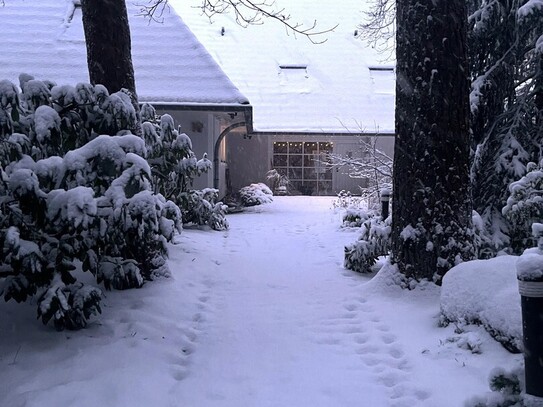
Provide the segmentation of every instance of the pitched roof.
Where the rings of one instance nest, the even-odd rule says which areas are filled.
[[[137,91],[140,101],[166,102],[185,104],[247,104],[247,99],[233,84],[206,50],[175,13],[163,13],[163,23],[149,22],[141,16],[137,16],[138,10],[133,1],[127,1],[132,38],[132,51]],[[80,9],[74,6],[74,0],[8,0],[0,10],[0,79],[8,79],[17,84],[19,74],[23,72],[33,75],[38,79],[48,79],[60,84],[74,84],[89,81],[86,60],[86,54]]]
[[[372,66],[394,66],[393,62],[383,63],[384,56],[372,49],[362,40],[355,37],[355,30],[364,17],[361,7],[367,7],[366,2],[358,0],[277,0],[275,8],[279,10],[284,6],[292,21],[301,22],[307,27],[317,20],[317,28],[325,29],[339,25],[334,30],[317,39],[328,39],[324,44],[312,44],[305,36],[289,34],[281,23],[267,19],[262,25],[251,25],[245,28],[236,23],[234,16],[230,14],[214,15],[210,21],[196,6],[202,3],[198,0],[169,0],[175,9],[235,84],[249,99],[253,107],[254,123],[255,130],[269,132],[285,131],[292,132],[375,132],[394,133],[394,73],[390,71],[369,71]]]

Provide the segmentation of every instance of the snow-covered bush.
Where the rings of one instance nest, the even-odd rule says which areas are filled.
[[[494,368],[490,374],[489,382],[490,392],[483,396],[476,396],[470,399],[465,403],[465,407],[527,407],[531,404],[525,403],[526,395],[522,393],[524,374],[523,369],[519,368],[508,371],[502,368]]]
[[[148,152],[148,160],[151,166],[151,170],[155,192],[159,193],[176,203],[181,210],[183,222],[201,225],[207,225],[216,230],[224,230],[228,228],[225,206],[218,199],[218,189],[207,189],[200,191],[191,189],[194,178],[211,170],[212,164],[205,153],[202,159],[198,160],[192,150],[192,142],[186,134],[178,132],[174,127],[173,118],[167,114],[157,116],[154,108],[148,104],[144,104],[141,111],[143,136]]]
[[[452,322],[459,325],[472,324],[482,325],[489,333],[507,349],[512,352],[517,353],[522,349],[522,327],[520,297],[518,293],[517,272],[516,266],[518,257],[505,255],[486,260],[475,260],[459,264],[450,270],[443,278],[441,292],[441,311],[444,323]]]
[[[266,177],[268,181],[272,184],[273,193],[277,195],[287,195],[290,182],[287,176],[281,174],[275,169],[271,169],[266,173]]]
[[[257,183],[241,188],[239,192],[242,205],[247,207],[265,204],[273,202],[272,192],[267,185],[261,183]]]
[[[52,320],[57,328],[77,329],[85,326],[89,317],[100,312],[101,290],[77,282],[74,273],[81,261],[83,270],[92,272],[106,288],[125,288],[142,286],[144,280],[167,272],[165,261],[167,253],[165,243],[181,225],[181,216],[178,207],[153,191],[151,170],[145,158],[147,151],[144,140],[125,131],[137,119],[128,95],[121,91],[110,95],[104,87],[81,84],[75,86],[60,86],[36,80],[28,75],[20,75],[20,88],[7,81],[0,81],[0,242],[0,294],[7,300],[25,301],[29,296],[38,295],[38,316],[45,324]]]
[[[531,232],[532,224],[543,219],[543,161],[538,165],[532,162],[527,165],[527,173],[517,181],[513,182],[509,185],[509,196],[506,204],[502,210],[503,215],[509,220],[511,225],[510,230],[511,242],[514,246],[513,249],[518,252],[525,248],[534,246],[535,242]]]
[[[363,205],[363,198],[361,197],[353,196],[350,191],[341,190],[337,195],[337,197],[332,204],[334,208],[346,209],[349,208],[360,209],[367,205]]]
[[[379,216],[372,211],[369,211],[364,208],[351,207],[347,207],[342,217],[342,227],[350,227],[348,228],[362,227],[363,223],[371,217]]]
[[[229,226],[226,216],[226,212],[227,206],[218,201],[218,189],[207,188],[203,190],[192,190],[179,194],[179,202],[182,212],[184,223],[192,223],[198,225],[207,225],[216,230],[226,230]]]
[[[363,273],[369,273],[376,262],[379,256],[389,255],[391,241],[390,237],[391,229],[391,216],[383,221],[380,216],[374,213],[370,213],[367,219],[362,223],[361,230],[361,235],[357,241],[352,244],[345,247],[344,267],[351,270]]]

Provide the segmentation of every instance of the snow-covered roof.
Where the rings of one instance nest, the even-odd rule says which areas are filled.
[[[138,15],[137,2],[129,0],[127,4],[132,36],[132,51],[137,91],[140,101],[200,104],[247,104],[247,99],[232,83],[202,45],[175,13],[163,13],[163,23],[151,22]],[[74,84],[89,81],[87,68],[85,47],[80,8],[74,6],[74,0],[8,0],[0,10],[0,79],[8,79],[18,85],[18,76],[22,71],[41,79],[52,80],[60,84]]]
[[[235,84],[249,99],[253,108],[255,130],[265,132],[372,132],[394,133],[394,73],[390,71],[370,69],[376,67],[394,67],[394,62],[383,62],[385,56],[379,54],[361,39],[355,36],[355,31],[364,18],[362,7],[368,7],[366,2],[358,0],[277,0],[274,7],[279,10],[283,7],[293,22],[301,22],[308,28],[316,20],[318,29],[325,29],[337,26],[334,30],[314,40],[328,40],[322,44],[314,44],[302,35],[289,34],[281,23],[269,19],[260,25],[251,25],[245,28],[237,24],[233,15],[229,14],[216,15],[209,19],[197,7],[200,0],[169,0],[174,8]]]

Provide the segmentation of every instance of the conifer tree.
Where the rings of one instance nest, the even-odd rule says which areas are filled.
[[[469,22],[470,63],[472,75],[471,106],[471,119],[473,134],[473,155],[472,177],[474,208],[481,214],[490,237],[492,252],[508,247],[518,254],[522,249],[523,243],[530,235],[530,229],[520,229],[501,213],[509,194],[508,185],[525,175],[527,162],[540,162],[543,143],[543,90],[543,68],[542,64],[543,44],[543,9],[537,2],[526,0],[512,2],[507,0],[469,1],[471,11]]]
[[[397,37],[396,135],[394,161],[392,235],[392,260],[406,276],[417,279],[426,278],[439,280],[444,273],[458,262],[474,257],[471,239],[471,211],[469,181],[469,90],[466,35],[467,31],[467,12],[464,0],[437,1],[427,0],[397,0]]]

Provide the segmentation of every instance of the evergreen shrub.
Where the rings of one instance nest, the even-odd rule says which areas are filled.
[[[106,289],[140,288],[144,281],[168,274],[166,242],[182,229],[182,212],[176,204],[180,194],[187,193],[194,176],[210,169],[209,159],[195,160],[189,137],[173,130],[173,120],[168,116],[157,117],[150,105],[142,108],[142,137],[131,134],[127,129],[136,127],[136,115],[129,93],[122,91],[111,94],[101,85],[79,84],[75,87],[37,80],[22,73],[18,86],[6,80],[0,81],[0,293],[6,300],[24,301],[33,296],[37,297],[38,316],[45,325],[51,320],[57,329],[77,329],[86,326],[90,317],[100,312],[101,289],[77,281],[78,270],[90,271]],[[208,218],[215,225],[226,226],[215,204]],[[204,192],[201,199],[216,199],[216,194]],[[184,214],[194,210],[189,203],[184,209]]]
[[[247,207],[265,204],[273,202],[273,194],[269,187],[263,183],[255,183],[240,189],[239,193],[242,205]]]

